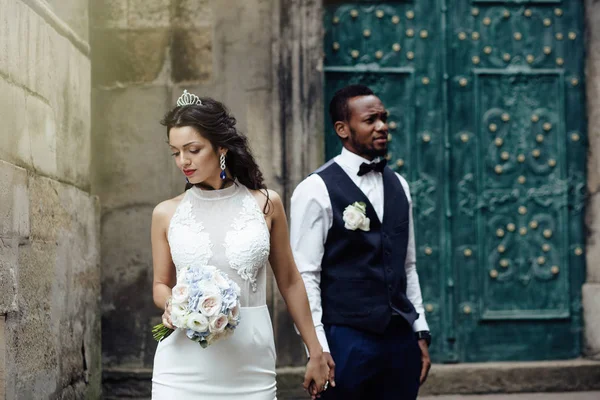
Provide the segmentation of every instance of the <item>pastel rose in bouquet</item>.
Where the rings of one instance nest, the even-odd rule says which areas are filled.
[[[205,266],[200,268],[183,268],[179,271],[177,285],[172,289],[171,308],[171,321],[176,328],[183,330],[190,339],[197,342],[204,348],[232,334],[240,321],[240,287],[224,273],[213,266]],[[168,328],[161,323],[155,326],[152,331],[155,339],[159,342],[170,335],[174,330]]]

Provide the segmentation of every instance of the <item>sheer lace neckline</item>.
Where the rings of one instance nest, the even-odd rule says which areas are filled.
[[[237,194],[240,189],[240,183],[236,180],[232,185],[223,189],[213,190],[204,190],[199,187],[195,186],[189,189],[195,196],[201,199],[206,200],[217,200],[229,198]]]

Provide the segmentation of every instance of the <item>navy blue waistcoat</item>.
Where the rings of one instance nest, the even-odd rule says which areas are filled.
[[[383,172],[384,196],[384,219],[380,221],[370,201],[337,163],[331,161],[315,172],[322,178],[326,185],[332,206],[333,222],[327,236],[322,262],[321,283],[321,290],[323,313],[322,320],[324,324],[346,325],[360,330],[378,333],[383,333],[389,323],[393,312],[402,315],[410,325],[419,317],[406,295],[407,283],[405,269],[405,263],[409,234],[409,205],[407,197],[398,178],[390,168],[386,167]],[[364,202],[367,206],[366,215],[370,220],[370,230],[366,231],[346,229],[343,217],[344,208],[356,202]]]

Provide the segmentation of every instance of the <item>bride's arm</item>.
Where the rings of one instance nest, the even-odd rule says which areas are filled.
[[[315,379],[316,387],[321,388],[327,379],[328,373],[328,368],[323,356],[323,350],[318,340],[315,329],[304,283],[295,263],[290,244],[287,221],[282,201],[278,194],[270,190],[269,195],[271,202],[269,215],[271,219],[271,251],[269,260],[275,276],[279,290],[286,303],[289,312],[309,352],[311,361],[320,365],[327,373]],[[306,389],[311,381],[305,382]]]
[[[313,323],[312,316],[304,283],[298,271],[293,257],[289,239],[287,220],[281,198],[273,191],[269,191],[271,214],[271,250],[269,260],[275,276],[279,290],[283,297],[290,313],[311,356],[322,353],[322,348],[317,338]]]
[[[163,202],[156,206],[152,215],[151,239],[152,245],[153,269],[153,298],[155,305],[159,308],[164,310],[167,300],[171,295],[171,290],[176,282],[176,271],[170,255],[170,250],[166,235],[168,224],[172,215],[172,208],[168,202]]]

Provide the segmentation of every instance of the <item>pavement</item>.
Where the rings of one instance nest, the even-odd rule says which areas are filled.
[[[507,394],[485,395],[453,395],[427,396],[419,397],[418,400],[600,400],[600,391],[591,391],[587,392],[573,392],[551,393],[529,393]]]

